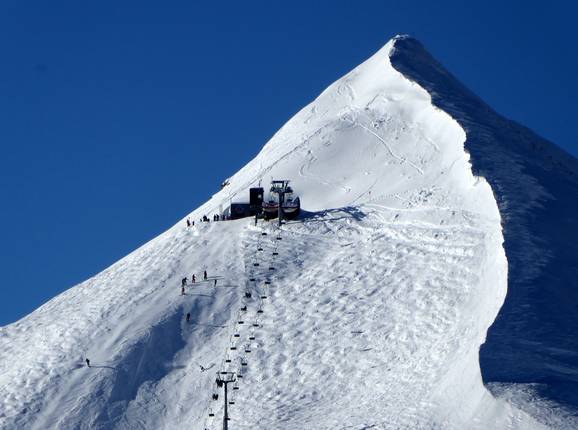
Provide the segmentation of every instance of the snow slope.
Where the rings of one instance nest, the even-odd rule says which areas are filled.
[[[230,184],[190,215],[192,220],[218,212],[229,202],[246,196],[248,187],[273,178],[290,178],[306,212],[301,219],[284,224],[279,231],[274,223],[254,224],[249,220],[198,224],[187,230],[183,221],[98,275],[60,295],[20,321],[0,329],[0,429],[85,429],[218,428],[223,398],[215,383],[215,371],[235,371],[240,377],[231,393],[231,429],[542,429],[554,422],[540,409],[524,411],[492,396],[482,383],[478,351],[506,296],[508,271],[499,208],[488,181],[472,173],[463,127],[445,112],[435,107],[428,92],[393,68],[389,58],[405,39],[397,37],[360,66],[336,82],[282,127],[255,158],[230,179]],[[207,269],[211,280],[187,287],[187,295],[180,296],[180,278]],[[90,357],[93,368],[83,366],[84,357]],[[569,421],[565,418],[555,422],[562,429]],[[219,402],[209,399],[219,391]]]
[[[509,289],[506,301],[481,351],[481,364],[486,382],[499,382],[502,389],[506,383],[531,383],[528,387],[517,388],[568,408],[575,419],[573,428],[578,428],[578,337],[574,334],[578,323],[578,234],[576,230],[576,214],[578,210],[578,160],[521,125],[500,116],[467,89],[430,56],[419,42],[411,38],[401,38],[396,43],[396,49],[391,58],[395,68],[432,94],[434,104],[457,120],[467,133],[465,148],[471,155],[474,172],[486,178],[494,190],[504,224],[505,248],[509,264]]]

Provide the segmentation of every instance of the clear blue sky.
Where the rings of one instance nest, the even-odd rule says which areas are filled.
[[[100,1],[96,2],[3,0],[0,4],[0,239],[1,325],[17,320],[60,292],[98,272],[166,229],[220,188],[219,184],[250,160],[274,132],[332,82],[367,58],[398,32],[418,37],[436,58],[499,112],[524,124],[577,156],[578,47],[577,7],[571,2],[510,2],[378,1],[246,1],[216,2]]]

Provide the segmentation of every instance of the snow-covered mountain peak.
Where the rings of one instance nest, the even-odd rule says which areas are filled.
[[[495,170],[512,175],[537,192],[524,202],[525,209],[538,206],[551,191],[514,165],[500,166],[501,153],[478,153],[469,146],[476,138],[497,136],[493,115],[432,60],[415,39],[399,35],[359,66],[334,83],[286,123],[247,165],[229,179],[226,185],[199,208],[185,216],[196,223],[187,229],[184,220],[98,275],[54,298],[29,316],[0,330],[0,428],[63,429],[218,428],[223,411],[223,389],[215,384],[216,372],[232,372],[238,377],[229,394],[231,429],[333,429],[340,428],[419,429],[541,429],[545,421],[540,410],[531,415],[491,395],[483,385],[478,352],[503,302],[508,286],[508,268],[502,228],[513,217],[526,234],[523,212],[504,210],[512,199],[509,186]],[[260,183],[266,187],[270,179],[289,179],[305,210],[301,217],[278,228],[273,222],[245,220],[200,223],[199,218],[222,213],[231,202],[247,201],[249,188]],[[439,105],[452,99],[453,110]],[[485,148],[499,147],[501,142],[491,142]],[[183,276],[189,280],[181,291]]]

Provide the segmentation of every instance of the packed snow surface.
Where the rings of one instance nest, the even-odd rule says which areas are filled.
[[[250,163],[229,179],[229,184],[189,216],[196,224],[187,229],[184,220],[100,274],[54,298],[26,318],[0,329],[0,429],[216,429],[222,424],[223,390],[215,385],[216,371],[236,372],[237,381],[229,387],[230,429],[547,429],[539,412],[511,406],[506,395],[496,398],[482,385],[478,351],[506,296],[508,266],[504,250],[500,213],[491,187],[483,177],[474,177],[464,145],[466,134],[457,121],[433,105],[429,93],[391,67],[390,56],[396,45],[395,38],[363,64],[336,82],[288,122]],[[248,188],[273,179],[288,179],[301,198],[304,215],[279,227],[273,222],[245,220],[199,223],[199,217],[220,212],[230,202],[248,198]],[[181,278],[189,277],[184,297],[181,293]],[[202,271],[208,270],[209,280],[202,280]],[[194,272],[198,283],[189,283]]]
[[[575,330],[578,325],[578,234],[576,221],[578,210],[578,160],[526,128],[499,115],[466,88],[434,59],[417,40],[406,37],[397,40],[395,50],[390,57],[392,66],[432,94],[433,104],[448,113],[466,130],[467,137],[464,147],[471,157],[473,171],[487,180],[494,191],[503,222],[504,245],[508,262],[508,293],[497,319],[488,332],[488,337],[480,352],[482,374],[486,382],[502,387],[497,394],[503,395],[503,387],[517,384],[509,399],[528,398],[514,393],[531,393],[570,411],[575,420],[569,428],[578,429],[578,337]],[[529,384],[525,389],[519,384]]]

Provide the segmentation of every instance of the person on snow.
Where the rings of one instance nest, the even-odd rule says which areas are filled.
[[[183,284],[181,291],[181,295],[185,295],[185,288]]]
[[[217,279],[214,279],[214,287],[218,286],[217,285]]]
[[[91,368],[90,367],[90,361],[87,357],[85,360],[87,367]]]
[[[207,272],[208,271],[204,270],[204,280],[207,280]]]
[[[187,222],[187,227],[191,227],[191,223],[189,219],[187,217],[186,224]]]
[[[182,280],[182,286],[185,286],[187,283],[187,277],[184,277]]]
[[[188,323],[190,320],[190,315],[191,317],[190,313],[187,313],[186,316],[186,322]]]
[[[192,277],[191,277],[193,285],[196,281],[196,277],[195,274],[192,274]]]

